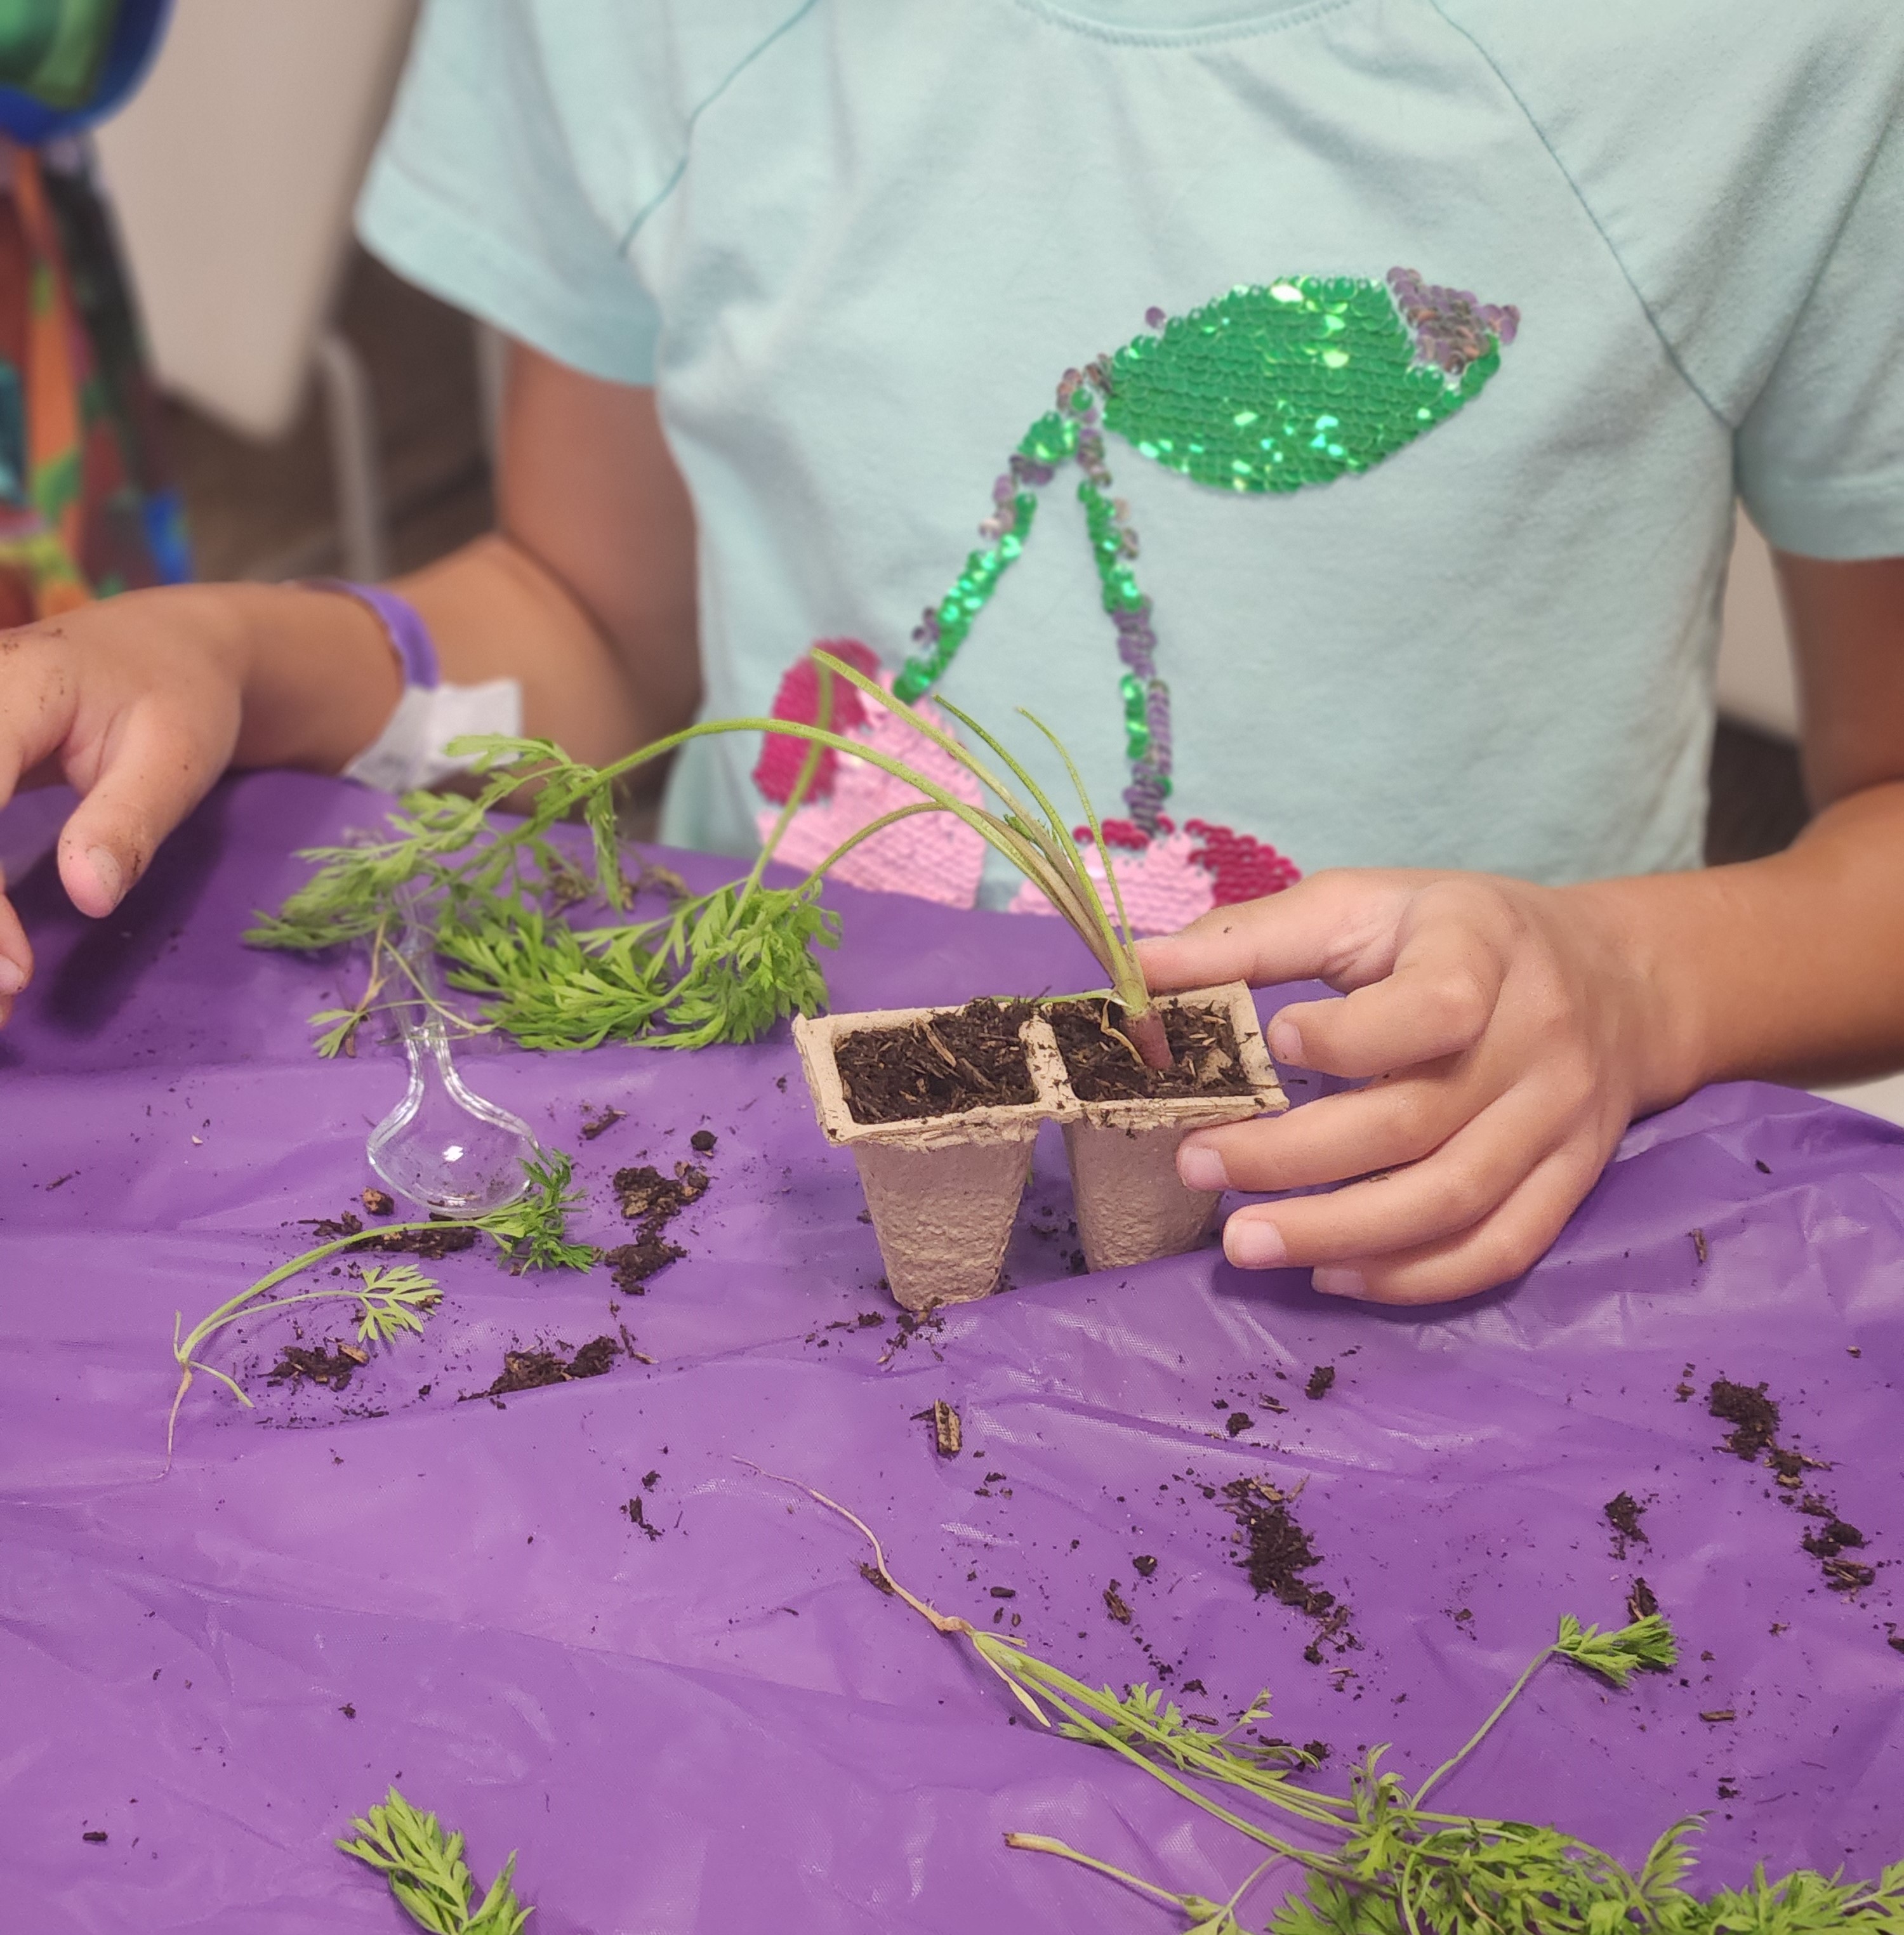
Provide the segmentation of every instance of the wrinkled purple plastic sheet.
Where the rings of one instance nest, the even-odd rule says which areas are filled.
[[[337,968],[243,949],[240,928],[303,876],[290,850],[370,819],[374,801],[330,783],[271,775],[222,788],[113,920],[92,927],[64,907],[45,853],[59,800],[29,799],[0,820],[0,851],[38,940],[43,972],[0,1051],[0,1921],[20,1931],[329,1931],[403,1926],[381,1883],[330,1843],[391,1782],[463,1830],[484,1880],[513,1847],[539,1930],[1172,1929],[1175,1916],[1080,1870],[1003,1847],[1006,1829],[1049,1833],[1176,1888],[1225,1895],[1252,1865],[1245,1846],[1104,1753],[1035,1732],[967,1653],[864,1583],[851,1529],[736,1460],[795,1476],[852,1505],[883,1532],[898,1575],[944,1609],[991,1620],[1092,1680],[1200,1680],[1187,1707],[1227,1716],[1267,1684],[1277,1731],[1348,1755],[1383,1740],[1417,1778],[1463,1739],[1565,1611],[1613,1625],[1643,1573],[1685,1642],[1684,1670],[1620,1694],[1555,1668],[1444,1795],[1447,1804],[1562,1822],[1631,1858],[1677,1816],[1709,1810],[1706,1879],[1803,1863],[1869,1873],[1904,1852],[1904,1658],[1886,1644],[1903,1532],[1900,1139],[1878,1122],[1774,1088],[1718,1088],[1638,1127],[1550,1257],[1518,1287],[1444,1312],[1387,1313],[1315,1298],[1299,1275],[1235,1273],[1213,1250],[1124,1273],[1072,1277],[1061,1154],[1041,1146],[1004,1296],[956,1311],[901,1351],[849,1159],[821,1144],[785,1031],[749,1050],[472,1054],[470,1079],[578,1157],[590,1238],[617,1240],[607,1178],[623,1164],[681,1159],[696,1128],[717,1133],[710,1192],[674,1226],[691,1252],[611,1315],[608,1276],[511,1278],[477,1252],[437,1266],[448,1294],[427,1337],[385,1354],[342,1394],[264,1384],[291,1318],[264,1318],[218,1348],[258,1408],[201,1379],[185,1405],[175,1469],[160,1475],[174,1311],[195,1319],[306,1242],[297,1219],[336,1214],[364,1185],[364,1135],[401,1089],[394,1049],[318,1064],[303,1022],[339,986]],[[1055,924],[840,894],[836,1004],[880,1005],[1088,983],[1088,964]],[[1828,1591],[1768,1472],[1723,1452],[1703,1396],[1718,1375],[1766,1381],[1839,1513],[1866,1532],[1877,1583],[1851,1598]],[[1305,1662],[1315,1623],[1249,1590],[1215,1487],[1249,1475],[1290,1485],[1361,1647]],[[496,1402],[478,1398],[512,1344],[585,1341],[622,1323],[656,1363]],[[1622,1489],[1645,1502],[1647,1542],[1618,1561],[1602,1505]],[[943,1460],[916,1414],[943,1397],[962,1413],[966,1450]],[[596,1142],[578,1136],[584,1103],[629,1112]]]

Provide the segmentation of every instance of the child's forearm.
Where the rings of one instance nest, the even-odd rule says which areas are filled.
[[[680,723],[634,690],[620,660],[574,596],[520,547],[501,537],[486,537],[395,584],[429,625],[445,680],[466,684],[512,677],[523,685],[525,730],[557,740],[578,757],[600,762]],[[174,595],[194,605],[194,620],[224,640],[240,669],[244,713],[233,763],[246,767],[285,765],[336,772],[377,737],[400,694],[401,675],[382,627],[366,606],[347,596],[300,587],[235,584],[192,587]]]
[[[1904,1065],[1904,782],[1871,786],[1827,808],[1788,851],[1765,859],[1703,871],[1596,883],[1566,890],[1613,927],[1651,995],[1655,1024],[1640,1088],[1646,1106],[1664,1106],[1707,1081],[1755,1076],[1806,1080],[1849,1079]]]

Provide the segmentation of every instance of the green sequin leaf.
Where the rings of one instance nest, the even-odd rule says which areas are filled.
[[[1300,277],[1236,290],[1127,344],[1111,359],[1103,422],[1150,459],[1207,485],[1241,491],[1290,491],[1368,469],[1455,413],[1479,392],[1500,365],[1498,338],[1454,379],[1418,355],[1417,340],[1384,283],[1368,279]]]

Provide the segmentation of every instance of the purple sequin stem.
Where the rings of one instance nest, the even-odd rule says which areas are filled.
[[[1148,599],[1143,608],[1136,611],[1121,611],[1115,614],[1120,658],[1129,669],[1146,680],[1154,676],[1157,640],[1148,617]]]

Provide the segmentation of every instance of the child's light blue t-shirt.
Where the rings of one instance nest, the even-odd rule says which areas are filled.
[[[1589,7],[1465,0],[433,0],[361,213],[369,245],[419,283],[581,371],[658,390],[666,433],[697,507],[706,715],[762,713],[810,641],[852,636],[894,669],[941,661],[938,691],[989,723],[1027,705],[1067,739],[1102,811],[1120,814],[1136,759],[1169,764],[1169,819],[1272,843],[1305,871],[1338,864],[1479,867],[1549,881],[1697,864],[1719,596],[1736,492],[1776,545],[1829,559],[1904,554],[1904,8],[1890,0],[1601,0]],[[758,740],[702,741],[674,775],[663,830],[680,844],[747,852],[766,801],[753,775]],[[1062,377],[1098,358],[1103,384],[1071,400],[1102,430],[1096,527],[1076,455],[1040,472],[1036,436]],[[1195,359],[1232,323],[1239,376]],[[1168,688],[1167,745],[1153,743],[1150,678]]]

